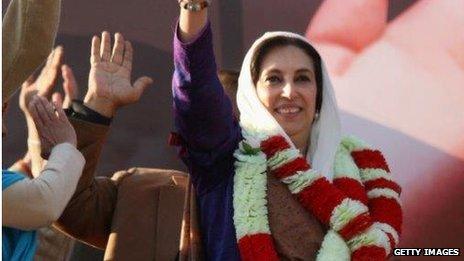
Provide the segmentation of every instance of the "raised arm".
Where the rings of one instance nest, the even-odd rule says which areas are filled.
[[[26,120],[28,135],[27,141],[28,149],[27,155],[30,160],[30,169],[32,177],[37,177],[42,170],[45,162],[41,156],[41,146],[38,133],[27,106],[31,98],[34,95],[45,97],[50,97],[56,82],[60,69],[61,61],[65,52],[62,47],[58,46],[50,53],[46,61],[45,65],[36,80],[32,74],[22,85],[19,97],[19,107],[22,110]],[[69,90],[70,81],[68,72],[69,67],[62,65],[63,79],[63,87],[67,86],[69,88],[65,88],[65,100],[69,100],[71,94]],[[69,102],[64,102],[62,106],[66,109],[69,105]],[[75,92],[76,90],[71,91]]]
[[[193,40],[201,31],[206,25],[208,21],[208,8],[204,8],[201,10],[196,12],[187,10],[184,6],[187,1],[184,1],[179,4],[181,4],[179,22],[179,36],[182,42],[189,42]]]
[[[233,114],[230,100],[226,95],[218,78],[212,41],[212,32],[207,16],[208,7],[198,11],[191,11],[184,8],[187,1],[181,1],[180,6],[179,24],[174,37],[174,61],[175,69],[173,81],[174,110],[176,127],[180,134],[186,141],[188,149],[195,152],[206,152],[215,154],[231,150],[235,145],[239,131],[238,127],[234,122]]]
[[[102,148],[108,132],[111,119],[120,107],[137,102],[146,87],[152,82],[151,78],[145,76],[138,79],[132,85],[131,80],[132,58],[133,50],[129,41],[125,41],[120,33],[115,34],[115,42],[112,50],[109,32],[103,32],[101,37],[94,36],[92,40],[92,49],[90,57],[91,67],[89,75],[89,87],[83,103],[73,102],[68,112],[71,122],[76,130],[78,141],[78,148],[82,153],[86,160],[82,176],[79,181],[76,191],[60,218],[54,225],[61,230],[71,236],[99,248],[105,248],[111,229],[112,220],[117,198],[118,183],[123,177],[112,179],[105,177],[95,177],[95,172]]]

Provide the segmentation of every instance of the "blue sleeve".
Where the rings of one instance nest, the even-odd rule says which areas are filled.
[[[4,190],[15,183],[25,178],[25,176],[17,172],[15,172],[7,170],[2,170],[2,191]]]

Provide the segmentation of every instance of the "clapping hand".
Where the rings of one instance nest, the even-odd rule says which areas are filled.
[[[49,97],[55,85],[59,70],[61,66],[61,72],[63,80],[63,89],[65,94],[65,98],[63,104],[63,108],[68,108],[73,100],[78,96],[78,87],[73,73],[69,65],[60,65],[64,54],[63,47],[59,46],[52,51],[48,57],[45,65],[36,80],[31,76],[22,84],[19,99],[19,106],[27,118],[29,119],[28,104],[32,96],[36,94],[43,97]]]
[[[33,96],[28,106],[31,117],[35,124],[41,144],[42,157],[48,158],[52,148],[61,143],[68,143],[76,147],[77,141],[76,134],[65,113],[62,107],[62,103],[61,96],[57,93],[53,95],[53,104],[49,102],[46,98],[36,95]]]
[[[94,36],[92,40],[91,55],[90,59],[91,67],[89,78],[89,88],[84,100],[85,104],[92,109],[107,117],[112,117],[117,108],[138,101],[144,90],[153,82],[151,78],[145,76],[139,78],[131,85],[131,77],[133,54],[133,50],[130,42],[124,40],[122,34],[118,33],[115,34],[115,43],[111,51],[111,41],[109,32],[103,32],[101,38]]]
[[[65,94],[65,98],[62,107],[67,108],[71,105],[71,101],[77,97],[78,91],[78,87],[71,68],[67,65],[62,65],[60,64],[64,54],[62,46],[58,46],[52,51],[48,57],[45,65],[36,80],[31,75],[22,85],[19,97],[19,105],[26,118],[28,133],[28,152],[27,154],[31,160],[31,169],[34,176],[38,175],[42,169],[43,164],[43,160],[41,156],[41,140],[37,131],[37,129],[28,109],[28,104],[35,95],[48,98],[50,97],[59,73],[60,65],[61,66],[61,73],[63,80],[63,89]]]

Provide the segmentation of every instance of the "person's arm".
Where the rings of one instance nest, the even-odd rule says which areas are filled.
[[[2,194],[4,198],[3,205],[4,217],[3,224],[7,226],[23,229],[33,229],[50,224],[54,220],[58,218],[74,192],[84,164],[84,159],[81,154],[75,149],[77,141],[75,132],[68,120],[62,106],[61,99],[58,95],[54,95],[54,106],[45,97],[34,96],[28,106],[28,111],[30,112],[40,138],[43,152],[49,152],[50,159],[39,177],[31,180],[25,179],[14,184],[4,190]]]
[[[13,0],[10,4],[4,17],[2,25],[3,52],[2,71],[2,95],[4,102],[13,94],[16,89],[46,58],[53,46],[59,23],[61,0]]]
[[[132,62],[132,47],[130,42],[124,40],[122,34],[116,34],[114,47],[112,52],[109,32],[103,32],[101,39],[95,35],[92,42],[91,65],[89,80],[89,87],[83,103],[74,100],[67,112],[71,122],[76,130],[78,139],[78,148],[84,155],[86,163],[75,193],[61,216],[54,226],[71,236],[93,246],[104,249],[110,233],[112,220],[117,198],[117,192],[119,179],[112,179],[105,177],[95,177],[95,171],[104,142],[108,133],[111,120],[118,109],[125,105],[137,102],[143,91],[152,81],[149,77],[141,77],[132,85],[130,81]]]
[[[19,106],[25,116],[27,127],[28,136],[27,140],[28,152],[27,154],[30,159],[30,169],[33,177],[37,177],[40,173],[46,161],[41,156],[41,145],[37,129],[31,116],[27,106],[32,96],[37,95],[44,97],[50,97],[56,82],[64,52],[63,47],[57,46],[49,55],[45,64],[36,80],[32,74],[21,86],[21,89],[19,97]],[[63,78],[63,88],[65,92],[65,100],[69,100],[77,91],[77,86],[72,86],[71,88],[73,78],[72,73],[67,65],[61,66]],[[68,104],[63,103],[63,107],[68,108]]]
[[[3,191],[2,195],[3,199],[3,226],[12,227],[24,230],[31,230],[50,225],[54,221],[58,219],[72,195],[76,187],[77,182],[82,172],[85,161],[80,152],[72,145],[68,143],[63,143],[53,148],[49,161],[41,172],[40,176],[34,179],[24,179],[19,181]]]
[[[195,12],[187,10],[181,7],[180,9],[179,24],[179,36],[182,42],[189,42],[193,40],[201,31],[206,25],[208,21],[208,8],[204,8],[203,10]]]
[[[218,155],[224,152],[229,152],[235,145],[234,143],[238,136],[238,126],[234,122],[231,103],[224,91],[218,78],[212,41],[212,32],[207,17],[207,8],[197,12],[190,11],[180,8],[179,24],[176,30],[174,38],[174,61],[175,69],[173,77],[173,90],[175,122],[177,130],[186,142],[187,148],[192,151],[209,153],[213,151]],[[212,162],[203,162],[208,165]]]
[[[95,170],[99,161],[100,155],[109,130],[110,126],[85,120],[85,114],[76,110],[76,106],[83,106],[82,104],[78,105],[73,105],[74,109],[68,114],[69,119],[76,131],[77,137],[77,148],[83,155],[86,160],[86,163],[76,189],[71,199],[60,217],[53,225],[60,230],[70,236],[98,248],[103,249],[105,248],[111,229],[113,215],[117,200],[117,183],[108,177],[96,177]]]

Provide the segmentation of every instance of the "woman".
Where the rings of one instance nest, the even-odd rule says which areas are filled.
[[[398,199],[401,188],[390,179],[388,167],[380,152],[353,138],[340,139],[338,114],[331,84],[319,55],[306,39],[295,34],[284,32],[267,33],[255,42],[244,59],[239,80],[237,102],[240,113],[240,124],[234,120],[230,101],[224,93],[216,73],[210,25],[207,16],[208,1],[181,1],[180,18],[174,41],[174,57],[175,69],[173,81],[174,108],[176,128],[185,141],[182,157],[188,168],[197,193],[202,241],[206,258],[210,260],[296,260],[366,260],[384,260],[397,243],[401,227],[401,209]]]

